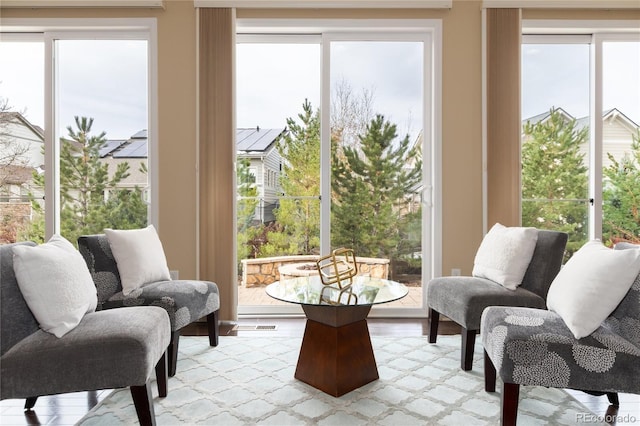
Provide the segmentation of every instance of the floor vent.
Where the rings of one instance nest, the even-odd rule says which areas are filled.
[[[235,325],[232,330],[233,331],[274,331],[277,329],[277,325]]]

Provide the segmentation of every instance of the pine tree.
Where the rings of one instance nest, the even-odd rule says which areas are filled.
[[[332,247],[352,247],[358,256],[391,258],[396,256],[396,252],[403,236],[401,207],[405,204],[405,199],[422,180],[421,161],[418,157],[418,147],[410,147],[409,136],[397,141],[396,125],[384,120],[383,116],[378,114],[367,126],[365,134],[359,136],[359,146],[343,146],[341,150],[334,150],[332,161],[332,188],[334,199],[332,205]]]
[[[256,208],[258,205],[258,190],[255,184],[255,176],[249,171],[250,160],[245,158],[237,160],[237,189],[238,193],[237,210],[237,257],[238,261],[249,258],[255,258],[259,248],[256,244],[256,240],[263,230],[261,225],[256,224],[255,215]]]
[[[631,154],[626,153],[619,162],[611,154],[607,154],[612,164],[604,169],[603,174],[606,178],[603,184],[603,240],[613,243],[622,240],[640,243],[640,130],[633,138]]]
[[[68,138],[61,138],[60,155],[60,174],[61,222],[62,234],[74,243],[79,235],[101,233],[107,227],[122,229],[138,227],[146,223],[146,206],[142,201],[140,190],[133,191],[121,190],[117,188],[118,183],[129,176],[129,164],[125,162],[118,165],[112,177],[109,177],[108,165],[100,161],[99,150],[106,143],[105,131],[96,136],[91,136],[93,118],[75,116],[76,131],[68,125]],[[111,199],[107,200],[105,196],[107,189],[111,192]]]
[[[587,228],[588,208],[582,200],[587,198],[588,181],[587,168],[584,163],[584,154],[580,152],[580,147],[588,142],[588,128],[577,129],[576,119],[568,120],[558,109],[552,109],[547,120],[536,123],[527,122],[524,126],[524,140],[522,146],[522,225],[566,232],[570,235],[566,250],[568,257],[583,245],[587,238]]]
[[[305,99],[302,113],[298,114],[298,122],[292,118],[287,119],[288,132],[278,141],[278,150],[283,160],[280,184],[284,194],[279,206],[274,212],[276,219],[275,229],[267,233],[267,242],[260,250],[260,256],[310,254],[319,253],[320,205],[319,201],[320,187],[320,117],[318,109],[314,112],[311,104]]]

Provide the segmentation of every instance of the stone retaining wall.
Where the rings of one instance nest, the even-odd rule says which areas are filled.
[[[253,287],[264,286],[280,280],[280,266],[297,263],[304,264],[306,263],[314,265],[319,256],[313,255],[298,255],[296,256],[283,256],[253,259],[247,259],[241,260],[242,266],[242,280],[241,285],[248,287]],[[368,275],[372,277],[387,279],[389,275],[389,259],[356,257],[356,261],[359,275]],[[310,271],[300,270],[306,272],[299,275],[308,275]]]

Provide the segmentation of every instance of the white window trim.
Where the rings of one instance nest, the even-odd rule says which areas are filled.
[[[69,18],[61,19],[39,18],[30,19],[14,18],[0,18],[0,27],[3,32],[25,33],[44,32],[45,50],[45,119],[45,146],[49,147],[45,152],[45,170],[49,170],[45,183],[45,197],[53,203],[53,214],[45,214],[45,239],[60,231],[59,202],[59,178],[50,174],[58,172],[57,163],[59,156],[59,148],[55,141],[54,116],[55,108],[51,107],[54,103],[53,58],[53,49],[45,47],[56,38],[75,39],[89,37],[98,38],[124,39],[128,38],[147,39],[148,46],[148,153],[150,196],[151,201],[148,214],[148,222],[159,228],[159,164],[157,151],[158,135],[158,86],[157,23],[156,18],[97,18],[79,19]]]
[[[60,8],[97,7],[102,8],[106,7],[147,8],[164,8],[164,0],[3,0],[2,5],[3,8]]]
[[[448,9],[452,8],[452,0],[396,0],[392,1],[386,0],[194,0],[194,7],[199,8],[259,8],[263,9],[274,8],[312,9],[339,8],[365,8],[369,9],[376,8],[385,8],[400,9],[404,8],[419,9]]]
[[[483,0],[482,8],[515,8],[538,9],[542,8],[547,9],[638,9],[638,4],[637,0]]]

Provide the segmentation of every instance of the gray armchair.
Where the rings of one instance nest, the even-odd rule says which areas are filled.
[[[483,278],[454,276],[431,279],[427,287],[427,295],[429,332],[429,343],[436,343],[440,313],[462,326],[461,365],[462,370],[472,370],[473,354],[476,335],[479,331],[482,312],[487,306],[512,306],[545,308],[548,289],[560,269],[568,236],[566,233],[544,230],[539,230],[535,249],[522,283],[516,290],[509,290],[494,282]]]
[[[86,262],[91,273],[98,292],[98,305],[97,310],[103,310],[128,306],[158,306],[164,308],[169,316],[171,327],[171,338],[168,349],[169,376],[175,376],[177,366],[178,346],[181,329],[191,323],[206,316],[208,328],[210,346],[217,346],[219,333],[218,314],[220,303],[218,288],[215,283],[208,281],[180,280],[164,281],[149,284],[127,296],[123,295],[119,272],[106,235],[79,236],[78,243],[79,250]]]
[[[165,354],[170,337],[169,319],[165,311],[157,307],[134,307],[126,309],[88,313],[75,328],[60,338],[41,330],[20,291],[13,268],[13,247],[19,244],[36,245],[33,243],[18,243],[0,246],[0,399],[26,398],[25,410],[33,408],[38,396],[81,391],[130,387],[134,403],[140,423],[144,425],[155,424],[155,420],[150,377],[155,368],[160,397],[167,396],[167,359]]]
[[[490,307],[483,312],[481,326],[484,349],[485,391],[495,392],[496,373],[503,382],[501,409],[501,425],[516,425],[520,386],[540,386],[580,390],[595,395],[606,394],[613,406],[618,405],[617,392],[640,394],[640,274],[621,303],[599,328],[590,335],[577,340],[558,314],[547,310],[526,308]]]

